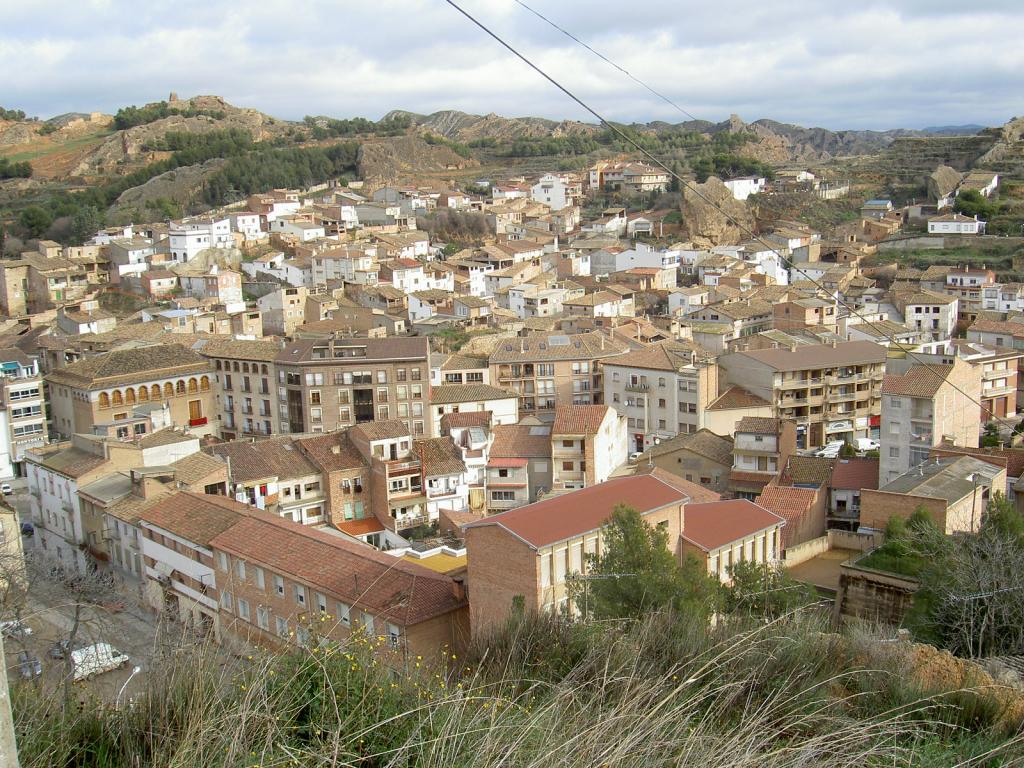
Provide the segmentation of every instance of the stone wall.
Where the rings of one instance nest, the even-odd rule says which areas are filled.
[[[919,582],[909,578],[861,567],[853,563],[841,565],[839,585],[834,606],[834,619],[839,622],[846,618],[854,618],[896,626],[900,625],[912,602],[913,596],[919,587]]]

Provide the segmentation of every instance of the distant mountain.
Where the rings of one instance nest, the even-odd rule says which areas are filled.
[[[983,130],[985,130],[986,126],[975,124],[966,124],[964,125],[945,126],[929,127],[921,129],[922,133],[933,135],[955,136],[962,135],[975,135]]]

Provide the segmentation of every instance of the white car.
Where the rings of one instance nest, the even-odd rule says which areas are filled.
[[[10,483],[5,482],[0,484],[0,494],[5,496],[13,493],[13,489]]]
[[[636,464],[639,460],[642,455],[642,452],[634,452],[629,454],[628,459],[629,464]]]
[[[98,643],[87,647],[71,651],[71,659],[73,667],[73,679],[77,681],[86,679],[127,665],[130,660],[128,656],[106,643]]]
[[[818,450],[814,455],[817,457],[826,458],[837,458],[842,448],[845,444],[845,441],[831,441],[825,445],[822,449]]]

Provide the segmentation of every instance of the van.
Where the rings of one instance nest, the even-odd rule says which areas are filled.
[[[95,675],[104,673],[128,665],[129,657],[106,643],[98,643],[84,648],[71,651],[71,659],[73,667],[73,680],[78,681],[87,679]]]

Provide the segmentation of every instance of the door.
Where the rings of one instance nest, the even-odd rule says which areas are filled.
[[[190,420],[198,420],[202,418],[202,406],[200,400],[189,401],[189,416]]]

